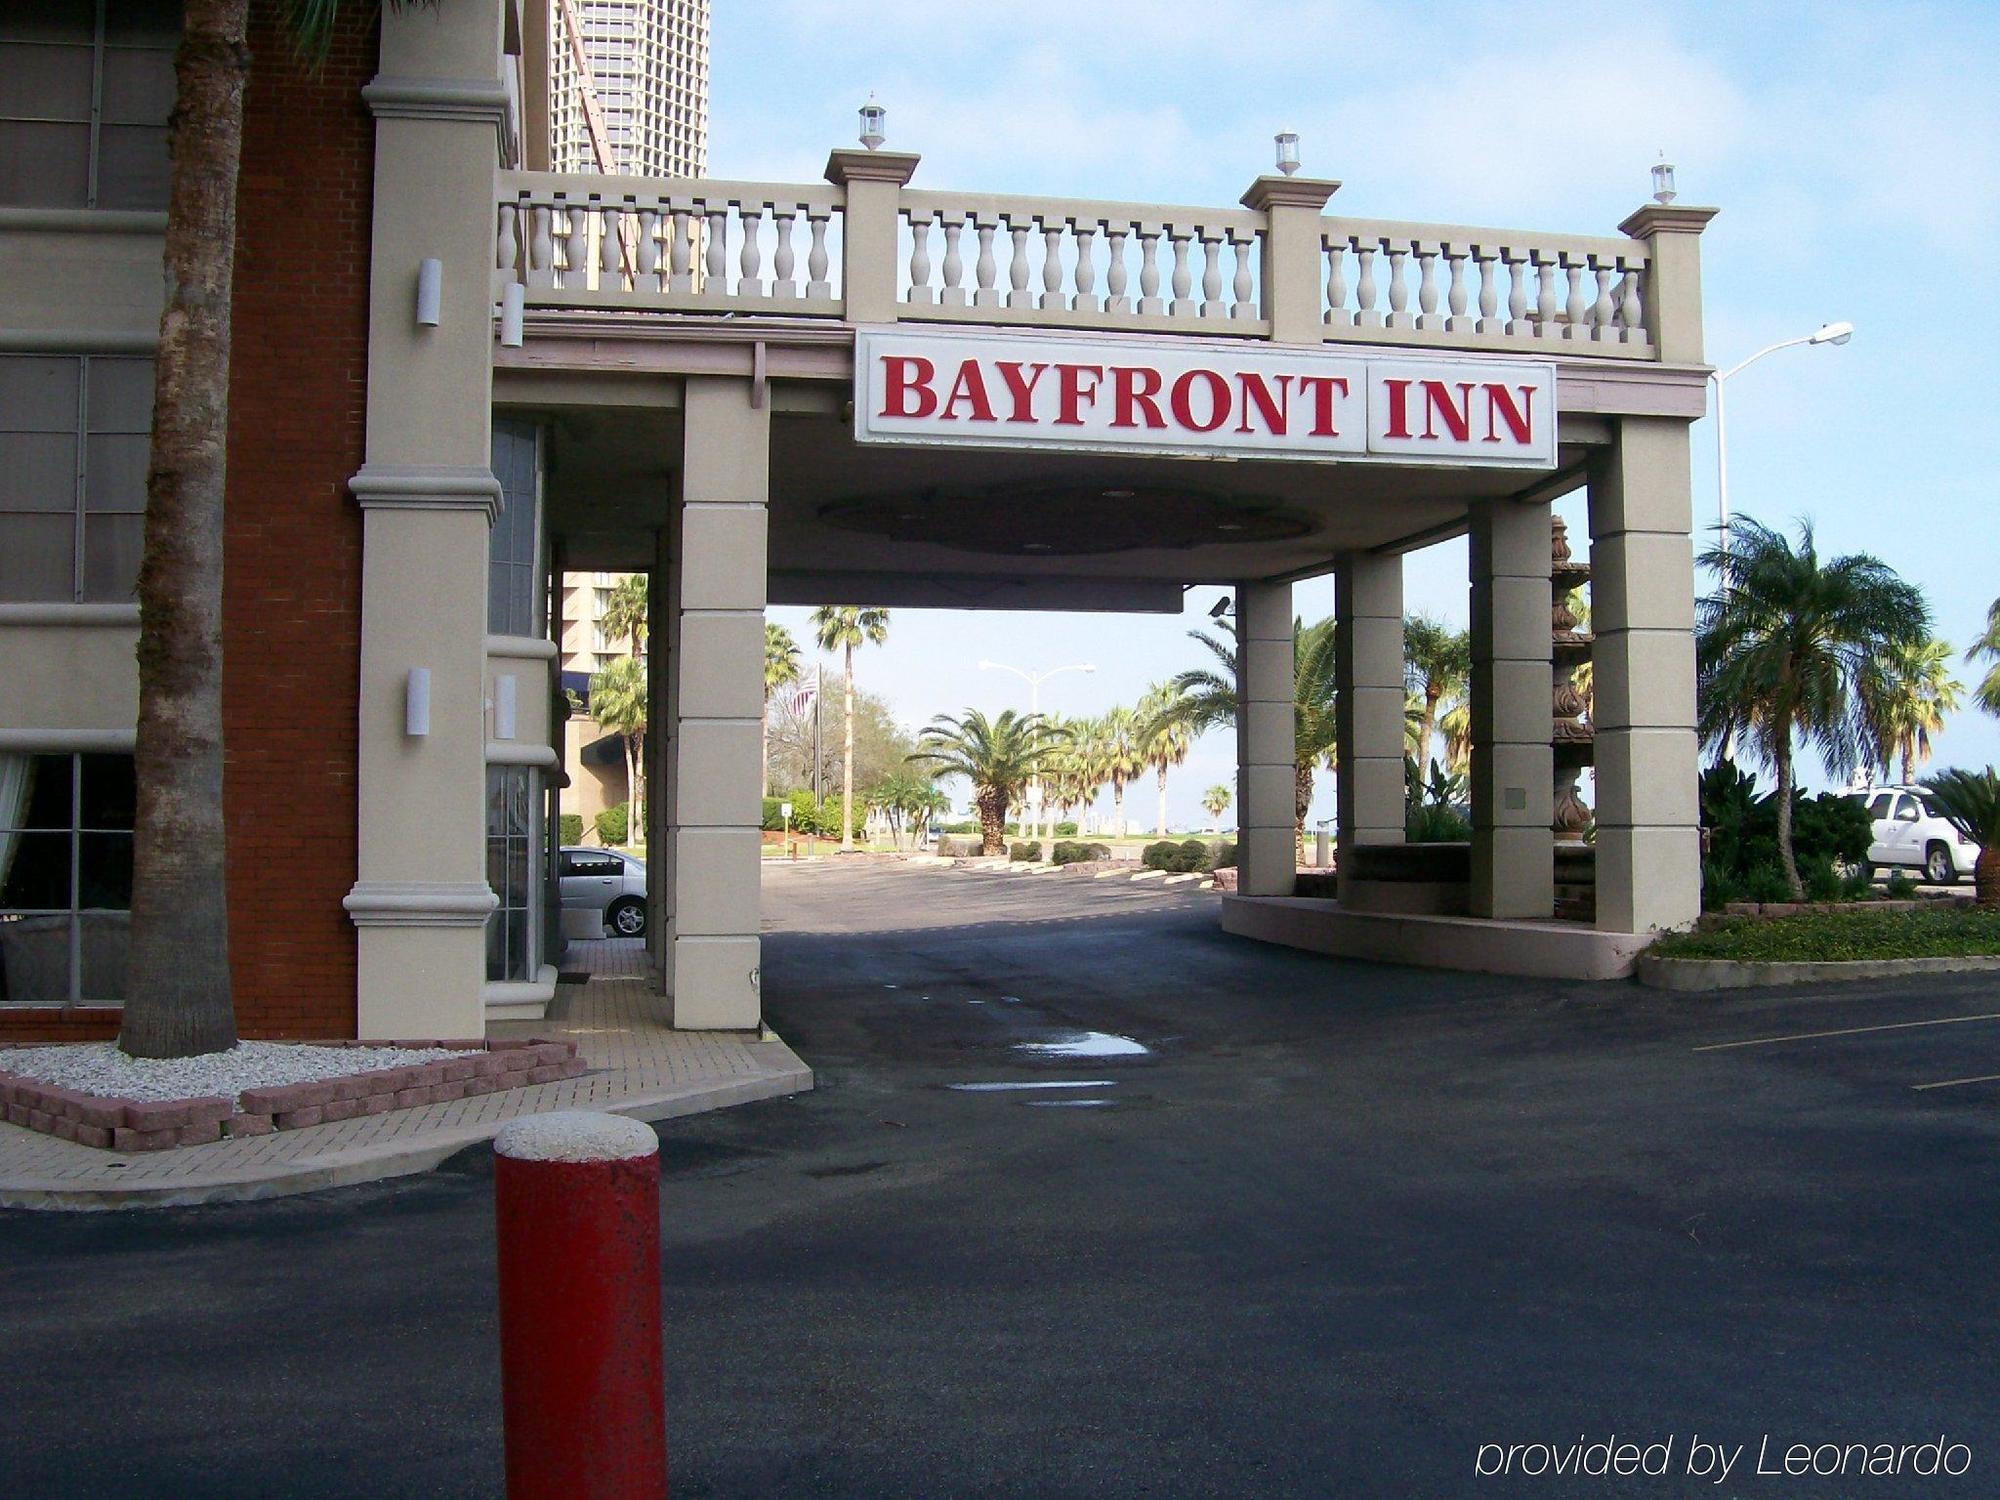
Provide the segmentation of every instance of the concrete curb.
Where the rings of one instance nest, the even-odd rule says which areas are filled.
[[[0,1208],[78,1211],[173,1207],[222,1202],[252,1201],[405,1176],[430,1170],[460,1151],[492,1138],[509,1120],[496,1120],[480,1124],[448,1128],[302,1161],[245,1168],[217,1181],[138,1184],[128,1187],[85,1187],[70,1181],[21,1177],[0,1182]],[[758,1044],[784,1053],[777,1071],[752,1078],[695,1085],[632,1095],[600,1108],[605,1112],[649,1123],[812,1090],[814,1073],[776,1036]]]
[[[1673,958],[1642,954],[1635,965],[1637,981],[1650,987],[1677,992],[1699,992],[1743,988],[2000,970],[2000,954],[1882,960],[1788,962]]]

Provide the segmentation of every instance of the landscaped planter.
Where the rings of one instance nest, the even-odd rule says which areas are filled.
[[[1649,953],[1639,956],[1634,970],[1640,983],[1653,988],[1685,992],[1870,979],[1902,979],[1910,976],[2000,970],[2000,955],[1977,955],[1822,961],[1786,961],[1659,957]]]
[[[243,1090],[235,1099],[222,1095],[161,1101],[129,1099],[81,1092],[9,1073],[5,1067],[6,1049],[0,1049],[0,1098],[6,1121],[83,1145],[129,1152],[167,1149],[363,1117],[578,1076],[586,1067],[573,1042],[538,1039],[521,1043],[468,1039],[382,1042],[323,1042],[317,1046],[435,1048],[479,1055],[349,1074],[334,1078]]]

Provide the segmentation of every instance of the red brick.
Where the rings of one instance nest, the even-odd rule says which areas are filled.
[[[413,1087],[400,1090],[393,1095],[395,1108],[405,1108],[422,1106],[431,1102],[432,1090],[426,1087]]]
[[[50,1130],[51,1135],[63,1140],[73,1142],[77,1139],[78,1124],[74,1119],[64,1115],[54,1117]]]
[[[520,1047],[498,1052],[493,1055],[500,1063],[504,1071],[517,1071],[537,1066],[539,1061],[532,1048]]]
[[[124,1102],[113,1098],[84,1096],[80,1099],[72,1114],[80,1125],[107,1130],[114,1129],[126,1122]]]
[[[37,1108],[29,1108],[26,1113],[27,1117],[24,1122],[28,1128],[44,1133],[53,1133],[53,1127],[56,1117],[48,1111]]]
[[[114,1129],[90,1124],[77,1124],[75,1140],[79,1144],[99,1148],[109,1148],[112,1144]]]
[[[131,1101],[123,1107],[123,1122],[127,1127],[140,1131],[176,1130],[192,1122],[192,1116],[187,1100],[167,1101]]]
[[[341,1101],[360,1099],[379,1090],[380,1070],[372,1072],[349,1075],[336,1080],[334,1099]]]
[[[432,1103],[448,1102],[465,1097],[467,1080],[456,1080],[435,1085],[429,1090]]]
[[[498,1075],[495,1081],[497,1088],[503,1090],[525,1086],[533,1081],[530,1077],[530,1069],[523,1068]]]
[[[489,1052],[473,1060],[480,1077],[495,1077],[507,1071],[509,1066],[505,1060],[505,1054],[498,1052]]]
[[[328,1123],[355,1118],[363,1113],[362,1101],[356,1098],[335,1099],[322,1106],[323,1118]]]
[[[224,1123],[226,1133],[230,1138],[258,1136],[272,1133],[276,1127],[271,1115],[256,1113],[241,1113],[233,1116]]]
[[[495,1078],[482,1075],[465,1080],[464,1097],[482,1096],[498,1090],[499,1084]]]
[[[528,1081],[532,1084],[540,1084],[559,1080],[562,1075],[561,1066],[549,1064],[530,1069],[528,1075]]]
[[[560,1076],[565,1079],[580,1076],[588,1070],[588,1065],[585,1059],[578,1057],[571,1057],[558,1067]]]
[[[235,1111],[234,1100],[227,1096],[205,1096],[187,1100],[191,1124],[199,1124],[210,1121],[218,1122],[227,1118]]]
[[[383,1093],[369,1096],[359,1102],[363,1105],[362,1112],[363,1116],[372,1116],[388,1112],[396,1107],[393,1094]]]
[[[120,1127],[112,1132],[112,1144],[114,1149],[121,1151],[147,1151],[167,1148],[178,1144],[179,1129],[139,1129]]]
[[[537,1042],[531,1050],[542,1065],[552,1065],[559,1064],[572,1056],[574,1050],[571,1045],[560,1042]]]
[[[178,1144],[185,1146],[210,1144],[220,1140],[222,1136],[222,1126],[220,1120],[206,1119],[189,1124],[177,1132]]]
[[[290,1129],[308,1127],[321,1123],[324,1117],[323,1106],[315,1105],[292,1110],[278,1112],[273,1119],[277,1129]]]
[[[449,1083],[470,1079],[476,1075],[477,1069],[475,1060],[467,1058],[441,1064],[441,1081]]]

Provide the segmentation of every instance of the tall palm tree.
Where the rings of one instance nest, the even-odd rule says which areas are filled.
[[[1939,814],[1981,849],[1974,866],[1976,904],[1984,909],[2000,909],[2000,777],[1990,765],[1978,773],[1953,768],[1925,779],[1923,784]]]
[[[1143,748],[1137,717],[1132,709],[1118,705],[1099,718],[1095,739],[1101,768],[1113,791],[1112,835],[1122,837],[1127,831],[1123,808],[1123,799],[1126,786],[1135,779],[1147,763]]]
[[[1216,784],[1207,789],[1202,795],[1202,805],[1212,819],[1219,820],[1222,814],[1228,807],[1232,799],[1231,791],[1227,786]]]
[[[1156,771],[1158,786],[1156,835],[1163,839],[1167,834],[1167,773],[1170,768],[1182,764],[1189,754],[1194,738],[1186,724],[1173,717],[1173,706],[1181,695],[1174,682],[1151,684],[1136,710],[1140,748],[1144,761]]]
[[[796,641],[785,627],[767,620],[765,624],[765,651],[763,675],[764,705],[760,715],[760,797],[769,794],[768,737],[769,700],[779,689],[797,683],[801,675],[800,651]]]
[[[1861,689],[1876,760],[1887,778],[1892,760],[1900,758],[1903,784],[1912,783],[1917,765],[1931,756],[1931,736],[1942,729],[1945,715],[1957,708],[1963,685],[1950,676],[1951,645],[1934,637],[1915,643],[1891,644],[1870,663]]]
[[[1028,780],[1038,774],[1055,747],[1051,733],[1042,716],[1006,710],[991,720],[977,710],[967,709],[960,717],[938,715],[921,732],[918,749],[907,759],[932,765],[935,776],[961,775],[971,784],[982,836],[982,852],[989,855],[1003,852],[1006,812]]]
[[[607,635],[627,638],[628,654],[635,658],[642,656],[647,633],[650,596],[649,582],[645,574],[624,575],[614,587],[600,622]]]
[[[1989,713],[2000,715],[2000,599],[1995,599],[1989,608],[1985,630],[1968,650],[1965,659],[1969,662],[1985,660],[1995,663],[1988,671],[1974,691],[1975,700]]]
[[[842,852],[853,851],[851,807],[853,799],[854,725],[854,652],[866,644],[882,645],[886,640],[890,612],[884,608],[848,606],[822,606],[814,611],[811,620],[820,649],[842,651],[844,664],[844,719]]]
[[[224,1051],[236,1041],[226,902],[222,716],[222,563],[237,193],[242,144],[249,0],[185,0],[169,135],[170,174],[163,261],[165,295],[156,358],[142,560],[139,579],[138,706],[135,748],[136,800],[127,982],[118,1045],[127,1055],[155,1059]],[[308,63],[323,60],[341,10],[338,0],[285,0],[285,20]]]
[[[1463,775],[1469,770],[1471,750],[1471,716],[1469,698],[1460,695],[1445,707],[1438,720],[1438,728],[1444,743],[1444,762],[1446,770],[1453,775]],[[1588,671],[1587,664],[1578,671]]]
[[[1427,762],[1441,700],[1448,696],[1464,696],[1471,668],[1470,633],[1454,628],[1424,613],[1404,619],[1404,664],[1406,692],[1422,698],[1416,734],[1415,755],[1420,765]]]
[[[1871,664],[1889,649],[1922,644],[1930,628],[1930,611],[1920,591],[1872,556],[1857,553],[1821,563],[1810,522],[1801,522],[1796,549],[1783,535],[1745,517],[1732,525],[1729,548],[1711,547],[1700,558],[1720,587],[1699,601],[1696,651],[1701,737],[1718,746],[1739,736],[1774,770],[1780,864],[1794,900],[1804,896],[1791,842],[1795,735],[1817,748],[1829,775],[1843,779],[1872,745],[1863,691]]]
[[[645,670],[634,657],[618,657],[591,676],[589,687],[590,716],[607,731],[620,735],[625,750],[629,795],[626,844],[634,842],[635,830],[644,828],[643,744],[647,726],[648,688]]]
[[[1056,763],[1063,781],[1066,809],[1073,808],[1088,817],[1108,778],[1104,728],[1102,718],[1080,718],[1061,722],[1060,729],[1062,736],[1056,752]]]

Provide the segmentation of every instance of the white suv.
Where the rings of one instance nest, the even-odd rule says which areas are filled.
[[[1873,834],[1868,856],[1870,867],[1895,866],[1919,869],[1922,880],[1946,886],[1972,871],[1979,849],[1937,814],[1925,789],[1912,786],[1890,786],[1851,791],[1845,794],[1865,802],[1872,818]]]

